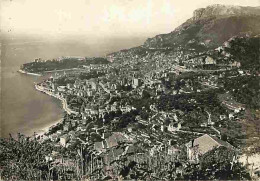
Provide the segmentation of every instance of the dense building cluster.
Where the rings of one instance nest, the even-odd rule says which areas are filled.
[[[139,47],[114,53],[107,56],[110,63],[106,64],[95,64],[85,65],[79,69],[72,71],[54,73],[47,79],[35,85],[36,89],[61,100],[65,111],[64,119],[59,123],[51,127],[48,132],[40,136],[36,136],[40,143],[51,145],[56,149],[46,156],[47,161],[56,162],[61,159],[62,166],[67,172],[60,172],[60,164],[53,167],[58,169],[55,174],[69,178],[81,178],[99,179],[107,177],[113,179],[119,176],[124,178],[159,179],[186,179],[199,178],[204,179],[211,178],[204,172],[200,173],[197,169],[198,163],[201,167],[213,160],[220,164],[221,154],[226,161],[221,167],[235,172],[233,167],[237,166],[236,174],[241,175],[233,178],[248,178],[246,172],[242,172],[237,162],[246,134],[241,128],[239,121],[243,118],[247,105],[239,102],[232,92],[226,86],[225,80],[234,78],[255,76],[255,72],[241,67],[241,63],[236,60],[226,51],[230,46],[228,41],[224,45],[214,50],[197,53],[189,49],[184,53],[182,46],[176,49],[166,48],[162,49]],[[207,159],[212,152],[213,158]],[[69,153],[65,156],[62,152]],[[228,131],[232,127],[232,132]]]
[[[22,65],[20,72],[35,75],[41,75],[50,74],[47,79],[34,84],[37,90],[61,100],[64,111],[63,119],[42,135],[35,135],[29,138],[19,134],[18,139],[10,138],[0,140],[0,176],[5,180],[124,180],[242,180],[256,178],[259,173],[259,167],[249,164],[248,157],[260,152],[259,141],[260,137],[259,112],[260,103],[259,30],[255,22],[259,22],[259,10],[255,8],[238,8],[215,5],[195,11],[194,16],[171,33],[158,35],[149,39],[141,46],[123,50],[109,54],[105,57],[62,57],[51,60],[37,59],[33,62]],[[244,156],[248,162],[244,165],[240,161]],[[249,9],[256,15],[250,13]]]

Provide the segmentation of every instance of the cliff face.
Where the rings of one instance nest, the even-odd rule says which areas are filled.
[[[260,7],[250,7],[232,6],[216,5],[212,5],[205,8],[201,8],[194,11],[193,16],[193,20],[205,19],[206,18],[212,17],[231,16],[245,16],[260,15]]]
[[[144,44],[144,47],[156,48],[167,47],[173,47],[181,45],[191,45],[191,48],[199,49],[203,48],[214,48],[221,45],[221,44],[229,39],[234,36],[254,36],[260,34],[260,7],[249,7],[231,6],[217,5],[213,5],[205,8],[201,8],[194,11],[192,18],[188,20],[172,32],[171,33],[158,35],[153,38],[149,38]]]

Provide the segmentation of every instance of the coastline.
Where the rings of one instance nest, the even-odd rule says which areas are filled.
[[[63,120],[63,118],[61,118],[57,120],[56,121],[47,125],[42,128],[37,130],[38,131],[35,131],[37,137],[40,136],[42,136],[49,131],[50,128],[58,124],[59,122],[60,124]],[[35,135],[30,135],[33,136]]]
[[[36,82],[34,86],[36,90],[46,94],[50,96],[60,100],[61,101],[63,110],[67,112],[69,114],[76,114],[78,113],[74,111],[69,108],[68,109],[68,105],[66,99],[57,94],[44,88],[43,86],[37,85],[37,83]],[[63,118],[59,118],[59,119],[55,121],[52,123],[48,124],[48,125],[43,127],[36,131],[35,132],[37,136],[41,136],[48,132],[51,127],[57,125],[57,124],[62,122],[63,120]],[[20,69],[20,70],[16,71],[23,74],[25,74],[35,76],[43,76],[42,74],[32,73],[24,71]],[[31,136],[33,136],[32,134]]]
[[[77,68],[68,68],[70,69],[65,69],[55,70],[47,71],[43,71],[43,74],[37,73],[33,73],[27,72],[23,70],[19,69],[17,72],[24,74],[36,76],[44,76],[44,74],[53,73],[65,71],[69,71],[76,70],[81,71],[79,70],[83,70],[85,69]]]
[[[62,102],[62,106],[65,111],[69,114],[76,114],[78,113],[74,111],[69,108],[68,109],[68,105],[66,99],[62,97],[59,95],[47,90],[42,86],[40,86],[36,84],[35,85],[35,89],[48,95],[58,99]]]
[[[43,86],[37,85],[35,82],[35,88],[36,90],[46,94],[50,96],[60,100],[62,102],[62,106],[63,110],[67,112],[67,114],[76,114],[78,113],[74,111],[69,108],[68,109],[68,105],[66,99],[57,94],[54,93],[48,90],[46,90]],[[36,132],[37,136],[41,136],[48,132],[51,127],[54,126],[63,121],[63,118],[61,118],[59,119],[53,123],[50,124],[41,129]]]
[[[20,69],[20,70],[17,71],[23,74],[31,75],[36,76],[43,76],[40,74],[27,72]]]

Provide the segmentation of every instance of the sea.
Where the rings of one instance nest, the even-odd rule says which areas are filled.
[[[54,124],[63,117],[64,112],[60,101],[54,98],[35,90],[34,86],[34,82],[39,82],[48,77],[47,76],[41,77],[31,75],[27,75],[17,72],[22,64],[33,61],[35,58],[50,59],[56,58],[62,56],[85,56],[89,57],[98,56],[104,56],[109,53],[123,49],[141,45],[147,37],[99,37],[95,38],[81,37],[75,37],[59,39],[54,39],[38,37],[20,36],[7,36],[2,38],[0,50],[1,50],[1,88],[0,137],[5,138],[9,137],[10,133],[14,138],[19,133],[29,136],[33,135],[34,132],[39,133],[43,132],[48,127]]]

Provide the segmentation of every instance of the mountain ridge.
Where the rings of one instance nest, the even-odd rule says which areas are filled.
[[[202,8],[196,9],[193,13],[193,20],[197,20],[199,19],[212,17],[217,16],[233,16],[238,15],[236,16],[243,15],[260,15],[260,6],[255,7],[245,6],[239,6],[227,5],[215,4],[213,5],[207,6],[206,8]]]
[[[221,44],[234,36],[242,36],[246,35],[253,36],[260,34],[260,6],[256,7],[229,6],[221,5],[211,5],[205,8],[200,8],[195,10],[192,17],[169,33],[156,35],[156,36],[152,38],[148,38],[144,43],[144,47],[150,47],[154,48],[165,47],[169,46],[170,47],[187,44],[191,39],[195,39],[198,44],[204,44],[208,47],[215,48],[221,45]]]

